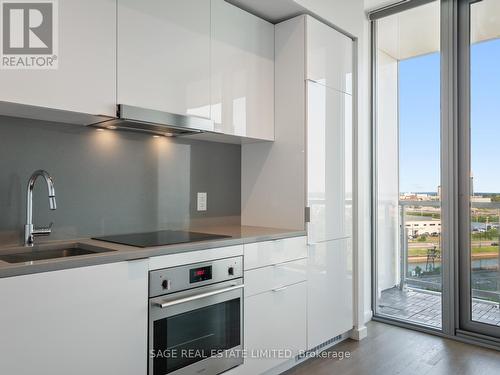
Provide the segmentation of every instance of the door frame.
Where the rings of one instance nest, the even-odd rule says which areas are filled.
[[[468,176],[468,153],[462,152],[469,148],[469,134],[461,134],[469,128],[470,119],[469,88],[470,84],[469,41],[469,4],[483,0],[440,0],[441,78],[441,178],[442,255],[442,330],[437,330],[384,316],[377,315],[375,309],[377,298],[377,222],[376,130],[376,43],[377,19],[428,3],[435,0],[405,0],[369,13],[371,24],[371,63],[372,181],[372,302],[373,320],[379,321],[464,342],[500,350],[500,340],[490,335],[491,327],[484,329],[475,329],[482,323],[466,324],[460,302],[464,297],[465,288],[461,287],[460,276],[465,268],[470,266],[470,259],[464,262],[462,253],[469,250],[460,244],[469,236],[469,220],[459,220],[464,214],[469,215],[469,199],[467,194],[469,189]]]
[[[453,254],[447,250],[452,247],[455,230],[452,226],[442,226],[441,238],[442,242],[442,328],[438,329],[396,319],[388,316],[378,315],[376,311],[378,278],[377,267],[377,210],[377,116],[376,111],[377,105],[376,54],[377,44],[376,39],[377,27],[376,20],[388,16],[436,1],[440,1],[440,15],[441,85],[440,99],[442,108],[441,115],[441,142],[440,146],[441,164],[441,213],[443,220],[454,217],[454,204],[445,203],[447,197],[453,196],[454,176],[457,174],[449,173],[454,159],[449,157],[451,151],[455,149],[455,141],[453,121],[456,117],[453,112],[456,105],[443,105],[443,103],[450,103],[455,91],[453,85],[455,72],[447,69],[454,59],[455,41],[448,36],[453,34],[451,30],[454,26],[446,21],[454,18],[447,14],[454,11],[454,0],[409,0],[384,7],[369,14],[369,18],[371,22],[371,87],[372,99],[371,103],[372,137],[372,292],[372,303],[373,319],[442,336],[453,336],[455,331],[455,312],[453,303],[455,290],[453,290],[455,270]]]
[[[471,150],[471,118],[470,114],[471,108],[470,102],[471,98],[470,49],[470,6],[483,0],[461,0],[458,5],[458,70],[459,74],[457,78],[458,84],[458,130],[459,136],[458,151],[458,213],[459,226],[458,235],[458,256],[459,270],[458,275],[459,295],[458,299],[459,311],[459,324],[457,334],[468,336],[472,335],[486,338],[500,343],[500,327],[473,321],[471,312],[472,308],[471,277],[470,236],[470,192]]]

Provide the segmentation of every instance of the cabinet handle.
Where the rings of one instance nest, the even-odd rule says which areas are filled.
[[[287,286],[282,286],[284,287],[280,287],[272,289],[273,292],[278,292],[283,291],[287,289]]]

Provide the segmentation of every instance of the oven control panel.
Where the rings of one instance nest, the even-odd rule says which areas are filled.
[[[212,266],[210,265],[208,266],[198,267],[190,269],[189,271],[190,275],[189,274],[191,284],[198,283],[212,279]]]
[[[211,261],[151,271],[149,274],[149,296],[154,297],[181,291],[200,286],[208,285],[243,277],[243,258],[240,256]]]

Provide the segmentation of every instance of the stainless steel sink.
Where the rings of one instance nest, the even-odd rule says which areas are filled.
[[[21,248],[5,250],[0,253],[0,261],[11,263],[24,263],[43,260],[61,258],[65,258],[85,255],[109,252],[115,251],[116,250],[96,247],[84,244],[74,243],[69,244],[50,245],[40,245],[33,248]]]

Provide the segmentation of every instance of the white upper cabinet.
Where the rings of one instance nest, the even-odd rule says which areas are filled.
[[[327,86],[352,95],[352,81],[353,63],[352,59],[353,53],[351,39],[332,28],[309,16],[306,17],[307,63],[307,79],[313,80]]]
[[[211,32],[212,40],[211,63],[211,116],[215,123],[216,131],[223,133],[257,139],[274,140],[274,25],[221,0],[212,0],[212,19]]]
[[[193,115],[210,118],[210,0],[118,0],[118,52],[117,99],[118,103],[181,114]]]
[[[57,20],[58,28],[58,50],[57,54],[58,68],[53,70],[0,70],[0,101],[4,101],[93,114],[115,115],[116,80],[116,0],[65,0],[57,2],[58,12]]]
[[[315,243],[352,236],[352,99],[350,95],[308,80],[307,85],[308,106],[307,117],[307,198],[310,211],[310,220],[308,224],[308,237],[309,243]]]

